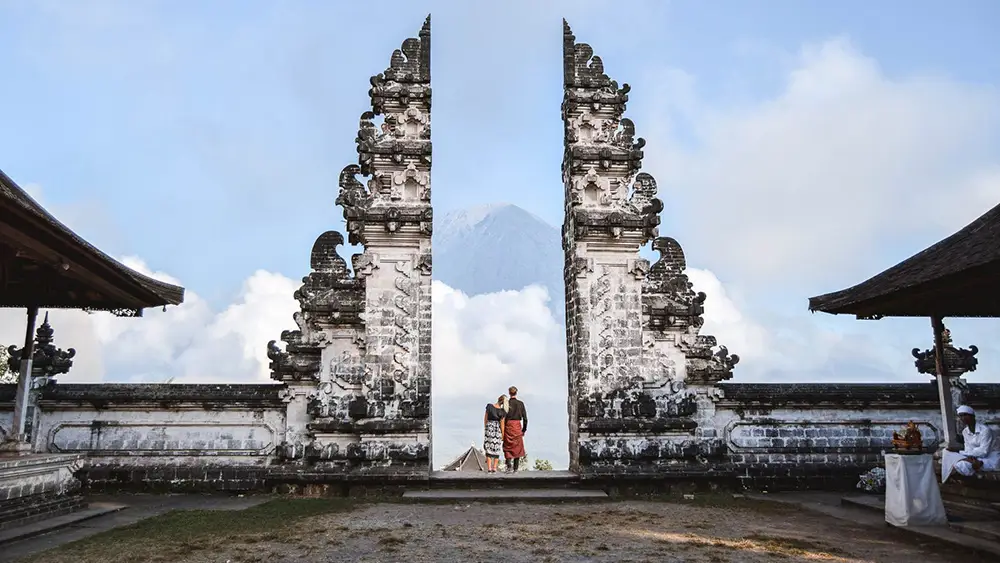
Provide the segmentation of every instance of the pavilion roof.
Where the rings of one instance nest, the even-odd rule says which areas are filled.
[[[134,271],[97,249],[60,222],[35,201],[7,175],[0,171],[0,215],[4,218],[0,225],[0,307],[78,308],[88,310],[104,310],[130,316],[139,315],[144,308],[179,304],[183,302],[184,288],[159,281]]]
[[[486,471],[486,455],[473,444],[469,449],[443,468],[443,471],[464,471],[481,472]]]
[[[847,289],[810,298],[809,310],[838,314],[854,314],[859,318],[879,318],[887,316],[994,317],[1000,316],[1000,238],[1000,204],[958,232],[879,274],[861,283]]]

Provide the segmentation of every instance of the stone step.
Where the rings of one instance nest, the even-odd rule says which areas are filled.
[[[0,545],[40,535],[87,520],[125,509],[126,505],[107,503],[92,503],[85,508],[61,515],[52,515],[42,520],[32,522],[28,522],[18,526],[0,530]]]
[[[949,479],[947,483],[941,485],[942,495],[947,496],[962,497],[979,500],[984,502],[1000,504],[1000,472],[990,472],[974,478]]]
[[[50,517],[67,514],[87,507],[84,499],[79,495],[59,495],[37,498],[32,502],[19,502],[10,506],[0,507],[0,531],[42,520]]]
[[[970,502],[964,500],[960,498],[944,498],[943,502],[950,521],[987,521],[1000,520],[1000,513],[993,506]],[[884,497],[873,495],[849,495],[841,498],[841,505],[850,506],[884,513]]]
[[[510,474],[504,473],[489,474],[484,472],[444,471],[433,471],[428,482],[428,488],[436,490],[500,489],[504,490],[519,489],[575,489],[579,487],[580,477],[575,473],[568,471],[522,471]]]
[[[864,526],[881,529],[888,525],[884,519],[884,509],[880,499],[874,495],[859,495],[839,496],[834,494],[813,492],[804,493],[748,494],[748,498],[760,501],[781,503],[798,507]],[[989,556],[996,556],[993,560],[1000,561],[1000,542],[992,541],[964,533],[950,526],[912,526],[895,528],[902,533],[909,534],[917,538],[928,539],[958,547],[964,550],[973,550]]]
[[[975,521],[949,522],[949,527],[964,534],[976,537],[1000,544],[1000,521],[992,520],[994,521]]]
[[[1000,510],[990,503],[982,502],[975,499],[970,499],[963,497],[955,497],[948,495],[943,495],[943,500],[946,510],[950,518],[965,520],[1000,520]]]
[[[404,492],[403,499],[408,500],[426,502],[464,502],[479,501],[502,502],[541,502],[564,501],[587,501],[608,500],[608,495],[603,491],[572,490],[560,488],[502,489],[489,488],[487,489],[462,489],[411,490]]]
[[[841,505],[850,507],[863,509],[877,512],[884,513],[884,498],[876,495],[849,495],[840,498]]]
[[[955,500],[944,500],[945,508],[949,519],[948,528],[965,535],[971,536],[994,543],[1000,553],[1000,514],[994,508]],[[884,513],[884,498],[873,495],[853,495],[840,498],[842,506],[857,508],[872,512]]]

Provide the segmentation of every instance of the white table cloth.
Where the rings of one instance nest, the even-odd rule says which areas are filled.
[[[933,458],[930,454],[912,455],[889,454],[885,455],[886,483],[885,518],[887,523],[897,526],[918,526],[947,525],[947,519],[933,465]]]

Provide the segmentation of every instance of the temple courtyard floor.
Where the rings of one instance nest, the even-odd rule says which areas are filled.
[[[662,500],[553,503],[442,503],[383,502],[255,496],[248,497],[144,496],[94,498],[96,502],[120,502],[129,508],[40,536],[0,545],[0,561],[28,561],[37,563],[196,562],[462,562],[496,560],[515,562],[721,562],[812,561],[893,563],[977,562],[996,561],[995,556],[980,555],[867,522],[854,522],[783,503],[719,494],[667,498]]]

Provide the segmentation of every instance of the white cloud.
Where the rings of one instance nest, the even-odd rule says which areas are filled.
[[[482,419],[485,405],[506,392],[509,386],[516,385],[529,413],[529,428],[525,441],[529,457],[549,459],[557,468],[568,465],[568,450],[566,352],[564,329],[553,317],[547,291],[540,286],[530,286],[520,290],[469,296],[435,280],[433,287],[433,381],[434,464],[439,466],[449,462],[471,444],[482,445]]]
[[[142,318],[117,318],[107,313],[88,313],[72,310],[49,310],[49,317],[55,332],[55,343],[62,348],[72,347],[77,349],[73,369],[59,380],[66,383],[106,381],[210,383],[232,381],[248,383],[269,381],[265,343],[279,334],[282,327],[291,324],[291,316],[297,305],[291,297],[297,284],[283,276],[260,270],[246,280],[236,301],[217,314],[194,292],[187,290],[184,303],[166,310],[146,309]],[[23,310],[0,310],[0,341],[21,344],[26,318]],[[163,281],[177,284],[181,283],[167,274],[151,271],[139,258],[127,257],[120,261],[129,267]]]
[[[832,279],[856,283],[858,277],[886,266],[885,244],[901,243],[914,250],[954,231],[999,202],[997,126],[1000,122],[1000,98],[995,90],[931,75],[889,77],[875,60],[859,52],[844,38],[804,47],[786,76],[782,90],[773,98],[735,106],[705,105],[696,94],[694,77],[672,70],[656,79],[663,94],[649,97],[659,105],[635,116],[648,141],[646,163],[668,192],[665,199],[690,210],[705,210],[680,218],[691,254],[712,269],[748,285],[805,284],[829,288]],[[682,123],[692,132],[694,143],[679,141],[678,131]]]

